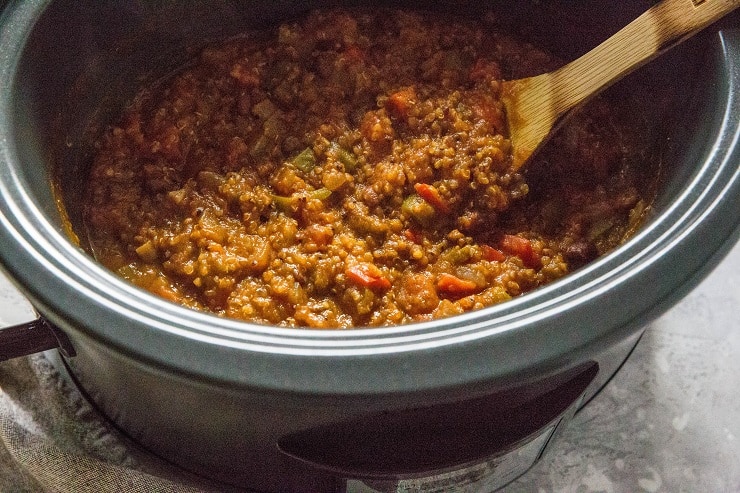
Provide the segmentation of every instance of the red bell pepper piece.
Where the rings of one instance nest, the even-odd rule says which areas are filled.
[[[385,277],[380,269],[375,265],[371,263],[359,263],[348,266],[345,273],[351,281],[361,286],[373,289],[387,289],[391,287],[391,282]]]
[[[440,212],[446,214],[450,212],[450,206],[441,196],[437,188],[432,185],[423,183],[416,183],[414,186],[416,193],[427,202]]]
[[[347,61],[351,63],[359,63],[364,61],[365,57],[365,52],[357,45],[353,44],[348,46],[347,46],[344,52],[344,56]]]
[[[403,234],[406,239],[416,244],[423,244],[424,237],[422,233],[416,230],[410,228],[405,230],[404,230]]]
[[[416,102],[417,97],[413,87],[407,87],[409,88],[402,89],[390,95],[387,100],[385,105],[387,110],[391,115],[404,120],[408,118],[409,112],[410,110]]]
[[[501,79],[502,75],[501,68],[496,62],[478,58],[472,67],[469,75],[471,80],[475,81],[479,80],[483,80],[487,78],[494,79]]]
[[[451,274],[443,273],[439,275],[437,282],[437,289],[444,293],[455,296],[465,296],[473,294],[479,290],[477,284],[472,281],[461,279]]]
[[[526,267],[535,268],[540,267],[540,259],[538,254],[534,250],[531,241],[520,236],[514,235],[504,235],[501,241],[500,246],[503,251],[521,258]]]
[[[500,262],[504,261],[506,257],[504,253],[500,250],[493,247],[489,245],[483,244],[481,246],[482,256],[484,260],[491,261],[496,261]]]

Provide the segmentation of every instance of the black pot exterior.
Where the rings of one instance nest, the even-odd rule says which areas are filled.
[[[138,290],[102,268],[69,239],[66,223],[60,216],[56,199],[62,198],[73,225],[79,220],[75,204],[83,192],[80,185],[89,153],[87,133],[103,127],[143,80],[152,80],[180,64],[199,43],[295,15],[319,2],[187,2],[13,1],[3,16],[0,40],[0,261],[42,315],[66,333],[78,355],[60,360],[103,412],[129,435],[162,456],[219,480],[264,491],[341,491],[346,477],[386,479],[420,476],[474,464],[540,436],[546,443],[557,426],[614,373],[650,320],[664,312],[707,274],[738,239],[740,219],[740,88],[740,22],[737,16],[673,51],[644,77],[654,77],[680,96],[688,121],[662,130],[668,174],[651,219],[637,236],[613,253],[551,285],[510,302],[446,320],[394,328],[327,331],[277,329],[217,318],[176,306]],[[549,8],[556,2],[534,2],[523,7],[536,10],[527,20],[537,25],[536,8],[570,12],[588,35],[578,47],[552,39],[552,47],[576,56],[644,9],[647,2],[619,3],[592,1],[567,9]],[[464,445],[421,455],[446,439],[445,429],[454,429]],[[688,74],[700,71],[702,83],[692,88]],[[392,455],[388,444],[399,442],[404,454]],[[54,160],[62,163],[57,178],[51,169]],[[316,444],[332,444],[336,450],[316,450]],[[515,425],[517,413],[532,419]],[[546,409],[532,412],[532,402]]]

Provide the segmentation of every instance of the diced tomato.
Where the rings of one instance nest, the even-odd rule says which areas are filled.
[[[469,74],[470,79],[474,81],[481,80],[488,78],[496,80],[502,78],[502,75],[500,67],[496,62],[479,58],[472,67]]]
[[[239,84],[248,88],[253,88],[258,86],[260,82],[259,77],[247,68],[240,64],[235,64],[232,68],[230,72],[230,76],[236,80]]]
[[[329,244],[333,236],[333,230],[330,225],[313,224],[306,227],[304,231],[304,237],[317,247],[322,248]]]
[[[501,241],[500,246],[503,251],[521,258],[526,267],[535,268],[540,265],[540,259],[538,254],[534,250],[532,244],[528,239],[515,235],[504,235]]]
[[[437,188],[432,185],[423,183],[416,183],[414,186],[416,193],[423,199],[431,205],[438,211],[446,214],[450,212],[450,206],[441,196]]]
[[[365,52],[357,45],[353,44],[346,47],[343,55],[346,60],[351,63],[358,63],[362,62],[365,58]]]
[[[410,110],[416,102],[416,94],[413,87],[408,87],[391,94],[388,98],[385,105],[387,110],[391,115],[401,119],[407,119]]]
[[[416,244],[421,244],[423,241],[423,234],[415,229],[408,229],[404,230],[403,234],[406,239]]]
[[[482,256],[484,260],[491,261],[496,261],[500,262],[505,260],[506,256],[502,251],[493,247],[489,245],[483,244],[481,247]]]
[[[451,274],[443,273],[438,277],[437,284],[437,288],[440,292],[455,296],[467,296],[475,293],[480,290],[477,285],[473,281],[461,279]]]
[[[407,272],[399,279],[395,293],[395,300],[399,307],[407,313],[414,315],[425,313],[431,313],[439,304],[439,299],[435,276],[431,272],[425,271],[418,272]]]
[[[484,122],[497,132],[502,132],[505,127],[505,121],[503,111],[492,94],[478,94],[471,100],[471,108],[475,117],[480,121]]]
[[[182,156],[180,146],[180,131],[175,125],[167,125],[166,127],[160,130],[154,142],[150,145],[149,152],[153,155],[161,155],[168,159],[180,159]]]
[[[145,143],[145,136],[142,127],[142,118],[140,113],[136,112],[129,115],[126,119],[122,128],[126,136],[130,138],[138,145],[143,147]]]
[[[371,263],[360,263],[349,266],[344,272],[351,281],[361,286],[373,289],[387,289],[391,287],[390,281],[385,277],[380,269],[375,265]]]
[[[176,290],[167,280],[162,277],[158,277],[151,283],[149,287],[149,291],[161,297],[173,302],[181,302],[181,297]]]
[[[233,137],[229,143],[228,148],[228,153],[226,156],[226,161],[231,168],[233,168],[237,166],[241,158],[249,153],[249,148],[242,138],[238,137]]]
[[[394,137],[394,132],[390,118],[378,111],[369,111],[364,114],[360,124],[360,131],[363,136],[372,143],[378,143],[389,144]]]

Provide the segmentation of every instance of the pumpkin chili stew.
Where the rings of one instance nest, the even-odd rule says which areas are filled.
[[[99,141],[89,177],[85,219],[94,257],[124,278],[166,299],[222,316],[286,327],[340,328],[393,325],[445,317],[503,302],[561,277],[619,245],[638,227],[651,200],[645,184],[655,181],[656,166],[646,166],[644,144],[607,101],[595,100],[576,116],[533,161],[519,172],[513,172],[498,82],[552,70],[560,63],[549,55],[500,31],[494,14],[475,21],[419,12],[326,10],[280,26],[267,35],[246,35],[206,46],[197,59],[171,77],[141,91]]]

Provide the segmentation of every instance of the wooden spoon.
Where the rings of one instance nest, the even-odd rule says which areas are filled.
[[[520,80],[504,81],[502,89],[502,101],[505,108],[512,147],[514,168],[519,169],[554,132],[572,110],[599,92],[637,68],[740,6],[740,0],[663,0],[595,48],[579,58],[555,71]]]

